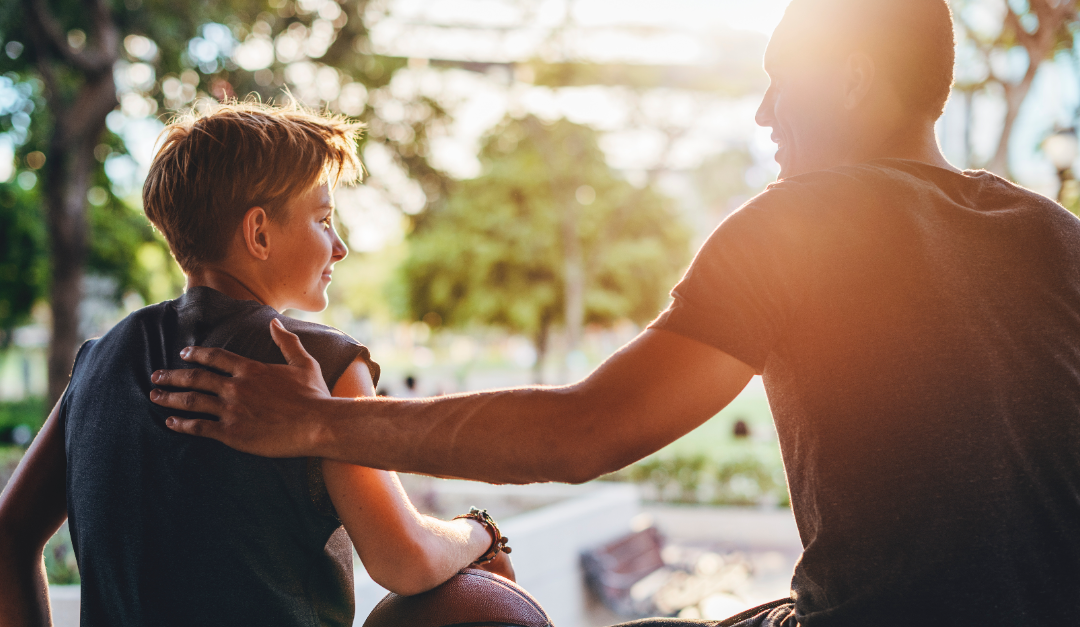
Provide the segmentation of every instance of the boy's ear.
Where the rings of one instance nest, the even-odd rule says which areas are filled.
[[[249,209],[244,215],[241,228],[245,246],[248,253],[259,260],[266,260],[269,256],[270,236],[267,228],[269,221],[268,216],[263,208],[257,206]]]

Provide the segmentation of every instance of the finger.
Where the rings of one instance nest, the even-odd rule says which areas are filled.
[[[176,432],[203,437],[207,437],[220,440],[222,435],[222,425],[217,422],[201,419],[185,419],[177,417],[169,417],[166,422],[166,426],[170,429]]]
[[[224,409],[224,403],[217,397],[195,392],[170,392],[155,389],[150,394],[151,401],[159,405],[173,409],[209,414],[220,417]]]
[[[213,368],[231,375],[236,375],[249,365],[259,363],[225,350],[217,348],[191,346],[182,350],[180,356],[185,361],[199,364]]]
[[[162,370],[154,372],[151,376],[151,380],[155,385],[203,391],[220,395],[230,378],[202,369],[186,369],[182,370]]]
[[[317,362],[304,348],[298,336],[285,328],[279,319],[275,318],[271,321],[270,330],[273,338],[289,365],[309,369],[317,368]]]

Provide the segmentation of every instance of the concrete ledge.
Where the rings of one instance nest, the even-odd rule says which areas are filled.
[[[49,590],[54,627],[78,627],[80,623],[80,585],[50,585]]]

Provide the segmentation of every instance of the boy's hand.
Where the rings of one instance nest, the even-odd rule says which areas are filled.
[[[492,561],[482,565],[477,565],[475,567],[501,576],[512,581],[516,582],[516,574],[512,563],[509,554],[501,551]]]
[[[290,457],[317,456],[317,441],[321,430],[320,405],[331,398],[318,363],[306,352],[297,336],[284,328],[278,319],[274,319],[269,327],[273,338],[287,360],[287,365],[264,364],[217,348],[189,347],[180,354],[185,361],[208,366],[232,376],[222,376],[204,369],[164,370],[153,373],[151,379],[156,385],[195,391],[175,392],[156,389],[149,394],[152,401],[164,407],[216,415],[219,421],[170,417],[165,424],[174,431],[216,439],[231,447],[248,453],[269,457]]]

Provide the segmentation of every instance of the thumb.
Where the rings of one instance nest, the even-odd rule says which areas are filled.
[[[285,328],[279,319],[273,318],[270,327],[270,331],[273,338],[289,365],[311,370],[317,369],[317,363],[304,348],[298,336]]]

